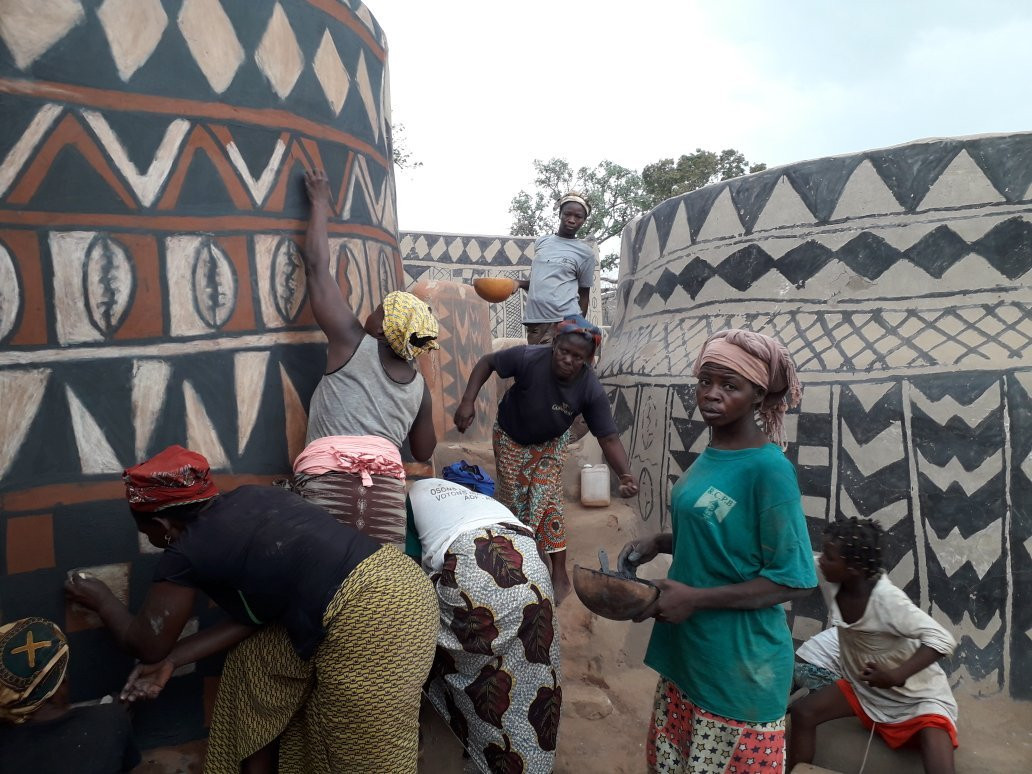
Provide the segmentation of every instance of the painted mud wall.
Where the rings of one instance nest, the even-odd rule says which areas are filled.
[[[363,316],[386,292],[403,286],[392,179],[388,75],[384,33],[360,1],[288,0],[7,0],[0,21],[0,530],[0,620],[38,614],[53,619],[70,634],[73,701],[117,691],[132,664],[95,621],[66,608],[60,586],[70,568],[91,567],[135,606],[147,591],[155,557],[131,527],[119,478],[122,468],[175,442],[205,453],[222,488],[282,475],[305,439],[306,406],[325,363],[324,339],[312,319],[297,251],[308,211],[300,175],[310,165],[327,169],[336,216],[329,226],[335,273],[351,303]],[[156,703],[140,708],[136,727],[145,746],[203,735],[220,665],[214,660],[184,669]],[[191,626],[205,625],[218,615],[203,601]]]
[[[535,237],[444,234],[418,232],[401,232],[400,237],[400,248],[406,283],[410,288],[420,281],[446,281],[469,284],[476,278],[484,276],[510,277],[515,279],[528,278],[534,251]],[[496,338],[525,338],[522,317],[527,294],[519,292],[503,303],[486,305],[490,312],[491,337]],[[601,322],[601,311],[599,273],[597,268],[587,317],[597,324]],[[594,246],[597,260],[599,250]],[[471,301],[476,302],[478,298],[473,296]]]
[[[490,440],[499,397],[495,378],[490,380],[478,397],[475,423],[462,435],[455,429],[452,418],[464,391],[470,373],[479,358],[492,350],[492,339],[526,339],[522,318],[527,293],[519,291],[502,303],[489,304],[478,297],[472,287],[473,280],[483,276],[529,278],[536,238],[528,237],[401,232],[399,244],[407,289],[426,299],[441,323],[440,351],[420,359],[420,367],[429,384],[434,402],[435,427],[439,440],[447,442]],[[597,324],[602,323],[599,271],[597,264],[587,317]],[[452,455],[443,451],[436,455],[441,466],[453,462]]]
[[[668,490],[706,445],[709,436],[694,403],[691,359],[710,332],[741,326],[778,336],[794,354],[805,389],[801,408],[789,416],[789,457],[796,465],[811,533],[816,542],[826,521],[844,516],[876,517],[888,531],[886,563],[893,581],[958,637],[959,649],[946,665],[958,692],[1032,698],[1032,495],[1032,221],[1032,133],[924,141],[882,150],[800,163],[721,183],[667,201],[624,229],[616,322],[601,370],[635,470],[641,471],[640,513],[646,530],[669,530]],[[815,597],[795,605],[789,619],[797,641],[825,626],[823,604]]]

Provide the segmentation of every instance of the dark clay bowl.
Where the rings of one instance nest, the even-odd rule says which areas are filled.
[[[656,586],[647,580],[625,578],[576,565],[573,570],[573,585],[578,597],[589,610],[603,617],[613,620],[630,620],[641,614],[658,598],[659,590]]]

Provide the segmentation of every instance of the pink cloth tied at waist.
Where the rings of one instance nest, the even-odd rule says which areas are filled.
[[[399,450],[391,441],[375,436],[329,436],[317,439],[309,444],[295,460],[293,468],[295,474],[319,475],[330,472],[340,472],[360,474],[363,487],[373,486],[372,475],[383,475],[405,480],[405,472]]]

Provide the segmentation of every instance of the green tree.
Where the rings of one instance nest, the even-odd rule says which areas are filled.
[[[675,159],[663,159],[645,167],[641,173],[608,160],[603,160],[593,167],[575,169],[563,158],[534,161],[535,177],[533,191],[521,190],[512,198],[509,211],[512,216],[511,234],[522,236],[535,236],[555,232],[558,225],[558,203],[565,193],[572,190],[580,192],[591,203],[592,211],[580,233],[581,237],[601,243],[620,233],[630,220],[656,206],[666,199],[718,181],[765,169],[765,164],[749,164],[742,153],[730,148],[718,153],[697,149],[695,153]],[[618,266],[619,254],[609,252],[601,260],[602,270],[610,270]]]
[[[677,160],[666,158],[645,166],[641,174],[643,191],[648,198],[650,209],[667,199],[702,187],[711,183],[730,179],[767,169],[764,163],[749,163],[741,152],[733,149],[724,149],[719,154],[699,148],[694,153],[680,156]]]

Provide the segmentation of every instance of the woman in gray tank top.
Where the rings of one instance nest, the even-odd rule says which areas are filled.
[[[327,222],[332,208],[327,179],[321,169],[306,173],[305,183],[312,207],[303,255],[308,294],[316,321],[328,339],[326,370],[312,397],[305,451],[294,462],[293,490],[328,509],[337,519],[384,543],[405,544],[405,490],[400,448],[407,439],[412,456],[419,461],[429,460],[436,446],[430,393],[413,360],[421,353],[437,348],[438,325],[426,303],[409,293],[391,292],[362,323],[350,306],[331,272]]]

